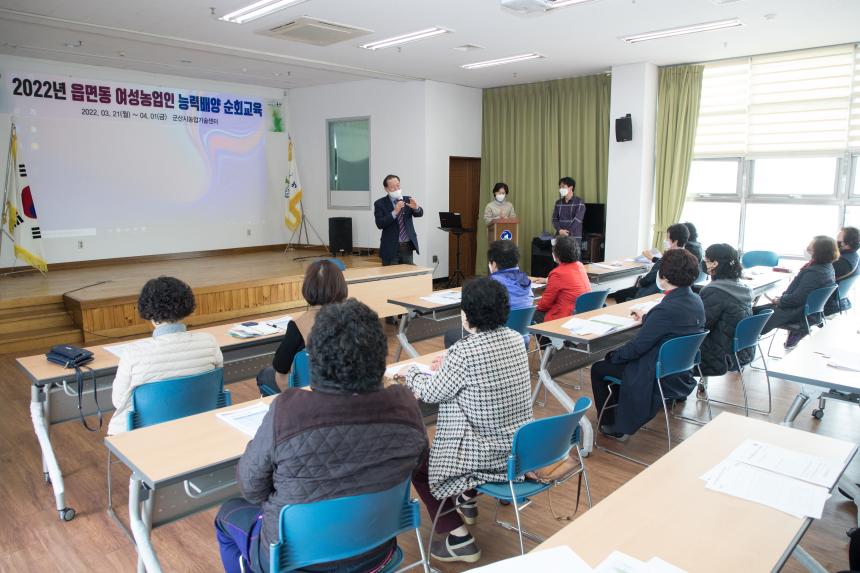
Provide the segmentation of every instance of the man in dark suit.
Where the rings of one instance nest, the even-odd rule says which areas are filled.
[[[379,253],[383,266],[398,264],[413,264],[413,251],[419,252],[417,239],[412,218],[423,216],[423,210],[417,203],[414,197],[403,196],[400,187],[400,178],[395,175],[389,175],[384,178],[383,184],[388,196],[378,199],[374,204],[374,212],[376,227],[382,230]]]

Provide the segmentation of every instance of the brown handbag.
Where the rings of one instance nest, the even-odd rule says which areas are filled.
[[[580,464],[574,460],[569,454],[557,462],[526,473],[526,478],[547,484],[563,481],[571,476],[580,469]],[[573,515],[556,515],[552,501],[552,488],[547,493],[549,500],[550,509],[554,518],[560,521],[570,521]],[[580,499],[582,474],[580,474],[580,478],[577,489],[576,504],[574,510],[574,515],[578,509]]]

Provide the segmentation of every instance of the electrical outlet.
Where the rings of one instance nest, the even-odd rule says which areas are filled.
[[[433,255],[432,258],[432,262],[434,263],[438,263],[438,257],[437,255]]]
[[[83,249],[84,246],[84,242],[81,240],[79,240],[78,243],[78,249]]]

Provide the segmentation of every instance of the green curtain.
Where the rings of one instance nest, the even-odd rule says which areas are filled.
[[[652,243],[656,248],[661,244],[665,230],[680,219],[684,204],[699,112],[703,67],[698,64],[659,69],[659,80],[656,138],[655,207],[655,220]]]
[[[610,89],[611,81],[607,74],[488,89],[483,91],[483,115],[481,181],[482,198],[477,224],[476,274],[485,274],[487,239],[482,207],[492,199],[491,193],[493,185],[500,181],[506,182],[520,222],[519,235],[522,269],[530,269],[531,240],[543,230],[551,230],[551,216],[554,203],[558,198],[558,179],[569,175],[577,181],[576,194],[589,202],[605,202],[607,193]]]

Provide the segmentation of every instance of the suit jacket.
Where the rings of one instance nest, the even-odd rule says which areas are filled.
[[[374,202],[374,208],[375,223],[378,229],[382,230],[380,242],[380,257],[383,262],[396,258],[399,251],[399,229],[397,221],[392,215],[393,205],[387,194]],[[408,237],[417,253],[419,253],[417,237],[412,219],[423,216],[423,208],[413,209],[406,204],[403,208],[404,221]]]
[[[671,338],[703,332],[705,313],[702,301],[688,286],[669,291],[660,303],[643,318],[643,323],[635,338],[608,356],[610,363],[625,365],[620,394],[615,417],[615,431],[631,435],[651,419],[661,408],[661,399],[656,380],[656,363],[660,345]],[[663,389],[667,399],[687,396],[695,386],[695,382],[689,373],[663,378]]]

